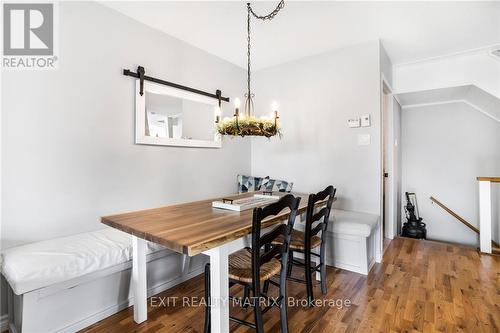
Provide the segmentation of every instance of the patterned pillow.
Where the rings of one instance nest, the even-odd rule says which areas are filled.
[[[237,176],[238,186],[238,191],[239,193],[243,193],[251,191],[258,191],[266,185],[269,180],[269,176],[263,177],[257,177],[251,176],[239,175]]]
[[[281,180],[269,179],[266,184],[263,185],[262,189],[266,191],[279,192],[292,192],[293,182],[289,182]]]

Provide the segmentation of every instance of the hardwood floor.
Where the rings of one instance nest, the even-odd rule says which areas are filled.
[[[315,296],[322,300],[351,300],[352,306],[340,308],[326,306],[313,308],[291,307],[288,312],[290,333],[353,332],[500,332],[500,257],[480,255],[474,249],[434,242],[397,238],[388,245],[384,257],[383,263],[375,265],[368,276],[332,268],[328,270],[328,295],[320,295],[319,285],[315,285]],[[204,306],[194,307],[184,306],[181,301],[175,306],[148,307],[149,321],[137,326],[133,321],[131,307],[82,331],[87,333],[140,332],[146,333],[161,332],[203,332]],[[159,295],[163,297],[203,297],[203,277],[199,276]],[[279,312],[275,308],[264,315],[266,332],[279,332]],[[289,281],[288,286],[289,296],[299,299],[306,299],[305,285]],[[252,311],[234,308],[230,312],[252,321],[253,317]],[[232,324],[233,332],[255,332],[251,329]]]

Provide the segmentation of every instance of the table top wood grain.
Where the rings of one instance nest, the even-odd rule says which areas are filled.
[[[229,242],[251,233],[253,209],[240,212],[220,209],[211,207],[213,201],[223,199],[223,197],[173,205],[163,207],[101,217],[102,223],[140,238],[160,244],[173,251],[193,256],[202,252]],[[289,214],[289,210],[283,210],[280,214],[263,222],[263,227],[267,227],[287,219]],[[300,193],[291,193],[295,196],[301,197],[299,209],[299,214],[304,213],[307,207],[308,194]],[[226,196],[224,198],[238,199],[262,192],[251,192],[249,193]],[[287,193],[279,193],[273,192],[273,195],[283,196]]]

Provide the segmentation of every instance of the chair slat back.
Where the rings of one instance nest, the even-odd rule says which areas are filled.
[[[291,234],[296,217],[300,201],[300,197],[296,198],[291,194],[287,194],[278,201],[263,208],[255,208],[253,212],[252,235],[252,271],[254,283],[258,285],[260,267],[271,260],[272,258],[280,256],[287,252],[290,241]],[[280,224],[271,231],[261,236],[261,229],[262,221],[269,217],[277,215],[285,209],[290,211],[287,224]],[[280,236],[284,238],[285,242],[281,245],[271,247],[270,244]],[[262,251],[262,247],[266,248]]]
[[[311,241],[311,237],[317,235],[321,230],[323,239],[324,233],[327,229],[329,217],[336,192],[336,188],[331,185],[325,189],[315,194],[310,194],[309,196],[306,217],[305,244],[306,248],[310,248]],[[326,198],[326,206],[325,206],[315,213],[315,207],[316,203],[320,202],[325,200]]]

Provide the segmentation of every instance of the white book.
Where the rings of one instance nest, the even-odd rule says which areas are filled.
[[[280,196],[267,195],[261,194],[254,194],[254,196],[231,200],[227,199],[224,201],[216,201],[212,202],[212,207],[234,211],[242,211],[254,208],[268,205],[279,200]]]

